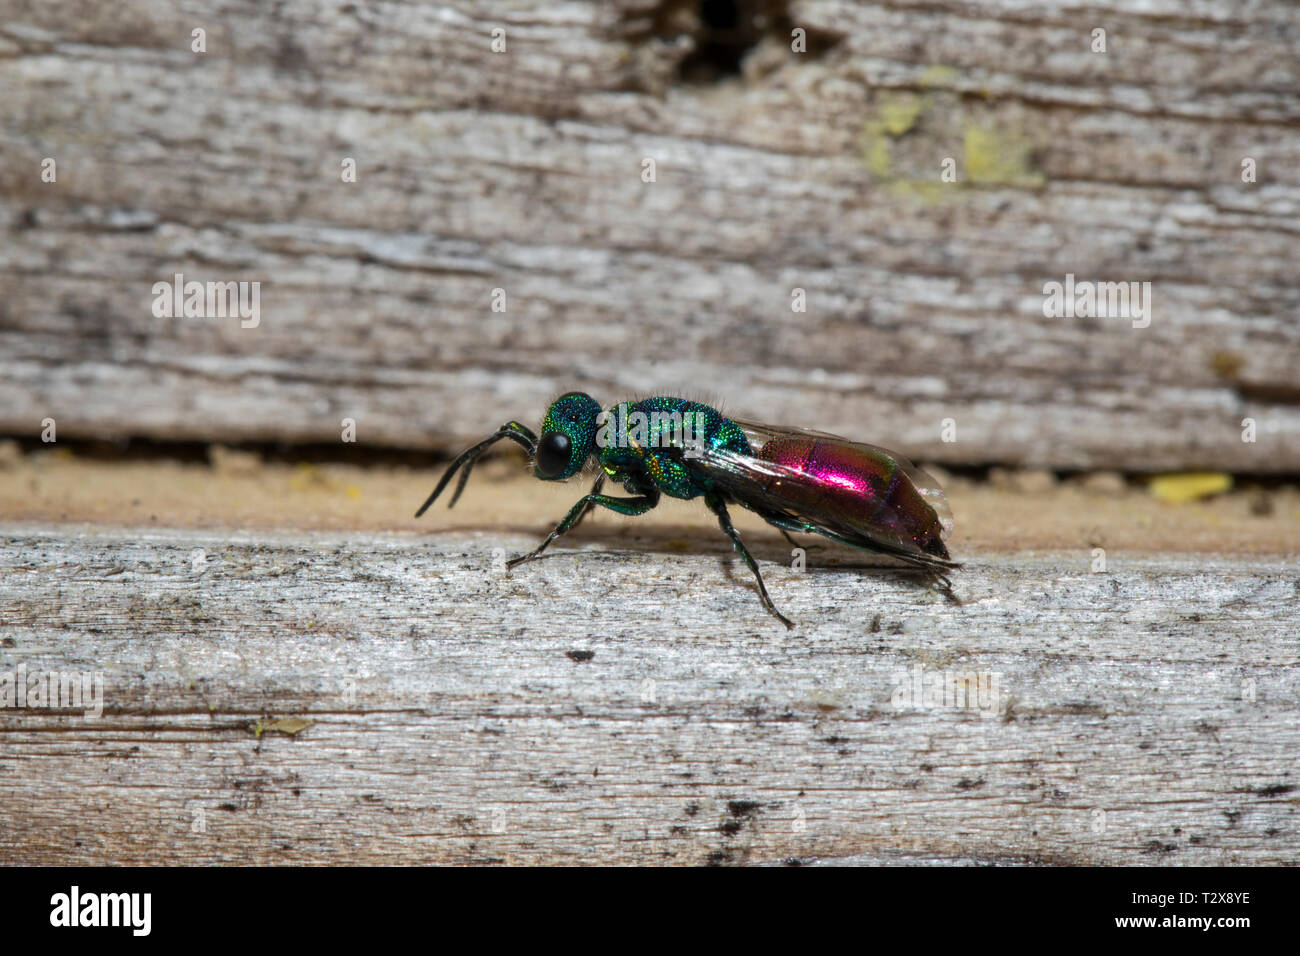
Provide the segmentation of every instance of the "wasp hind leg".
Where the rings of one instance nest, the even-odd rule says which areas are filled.
[[[732,542],[734,548],[742,557],[755,577],[759,595],[765,609],[789,629],[793,629],[795,625],[776,609],[768,594],[756,561],[749,552],[732,524],[725,501],[721,496],[715,493],[710,493],[705,496],[705,502],[718,518],[720,527]]]
[[[930,567],[926,569],[936,590],[946,598],[951,605],[962,606],[963,602],[953,589],[952,583],[948,576],[938,569]]]
[[[806,550],[814,548],[820,549],[822,545],[814,543],[801,544],[791,537],[790,531],[809,535],[818,533],[816,528],[806,523],[795,520],[789,520],[774,514],[759,510],[754,511],[769,524],[777,529],[787,541],[794,547]]]

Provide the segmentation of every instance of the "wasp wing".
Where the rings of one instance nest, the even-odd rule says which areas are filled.
[[[832,433],[811,429],[777,426],[739,419],[732,419],[740,426],[755,449],[759,449],[773,438],[808,438],[826,441],[852,448],[896,464],[910,480],[925,500],[935,512],[945,538],[951,533],[955,525],[953,514],[942,487],[929,473],[915,465],[905,455],[876,445],[852,440]]]
[[[738,421],[758,453],[751,455],[705,446],[687,456],[686,466],[738,502],[776,525],[794,529],[808,527],[841,543],[894,556],[913,564],[942,568],[954,567],[939,538],[946,530],[934,501],[950,516],[942,492],[934,480],[900,456],[879,447],[805,429],[791,429]],[[826,477],[812,469],[762,457],[762,448],[768,441],[782,438],[815,443],[820,449],[830,445],[835,452],[846,449],[869,457],[873,463],[892,472],[896,468],[916,495],[911,504],[921,523],[932,529],[919,535],[914,523],[910,529],[890,520],[872,520],[880,514],[879,502],[855,499],[854,494],[827,482]]]

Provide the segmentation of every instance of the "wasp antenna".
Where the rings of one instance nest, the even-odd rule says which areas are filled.
[[[451,464],[429,496],[416,512],[415,517],[421,517],[443,492],[453,477],[463,468],[457,487],[449,503],[449,508],[454,506],[461,494],[477,459],[488,447],[502,439],[509,439],[524,447],[530,457],[535,455],[537,440],[535,434],[531,430],[519,423],[512,421],[502,426],[497,432],[461,453]]]

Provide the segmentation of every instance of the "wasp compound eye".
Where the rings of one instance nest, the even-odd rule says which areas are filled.
[[[538,471],[545,476],[555,476],[564,472],[568,467],[570,459],[571,442],[568,436],[562,432],[553,431],[543,435],[537,446],[536,463]]]

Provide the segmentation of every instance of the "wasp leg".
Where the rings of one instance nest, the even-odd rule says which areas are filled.
[[[793,629],[795,625],[775,608],[766,589],[757,564],[742,541],[737,530],[733,527],[724,499],[714,491],[705,496],[706,505],[717,515],[721,529],[731,539],[734,549],[742,556],[755,578],[759,595],[765,609],[784,624],[789,629]]]
[[[513,558],[505,563],[508,569],[539,556],[554,539],[570,530],[581,518],[589,507],[598,505],[628,516],[634,516],[644,514],[659,503],[660,495],[657,489],[637,497],[625,498],[600,494],[599,489],[603,484],[605,475],[598,477],[591,492],[578,501],[570,510],[565,517],[538,547],[526,554]]]
[[[809,535],[818,533],[816,528],[802,521],[752,507],[752,511],[780,532],[785,539],[794,547],[806,550],[821,549],[821,545],[813,543],[801,544],[790,536],[790,531]]]
[[[789,531],[809,535],[819,533],[816,527],[798,519],[776,512],[769,511],[758,508],[751,508],[751,510],[769,524],[779,530],[783,536],[792,546],[808,549],[821,547],[821,545],[811,543],[802,545],[790,536]]]
[[[586,507],[579,516],[567,530],[571,531],[574,529],[593,511],[596,506],[592,501],[588,500]],[[603,473],[597,477],[592,489],[591,494],[598,493],[602,487],[606,478]],[[590,493],[588,496],[590,500]]]
[[[785,539],[793,546],[797,548],[812,549],[821,549],[822,545],[814,543],[809,543],[802,545],[790,536],[787,530],[805,534],[817,533],[801,523],[789,525],[782,525],[770,518],[765,518],[769,524],[777,528]]]
[[[964,602],[960,598],[954,591],[952,583],[948,576],[936,569],[927,569],[937,590],[952,604],[958,606],[962,606]]]

